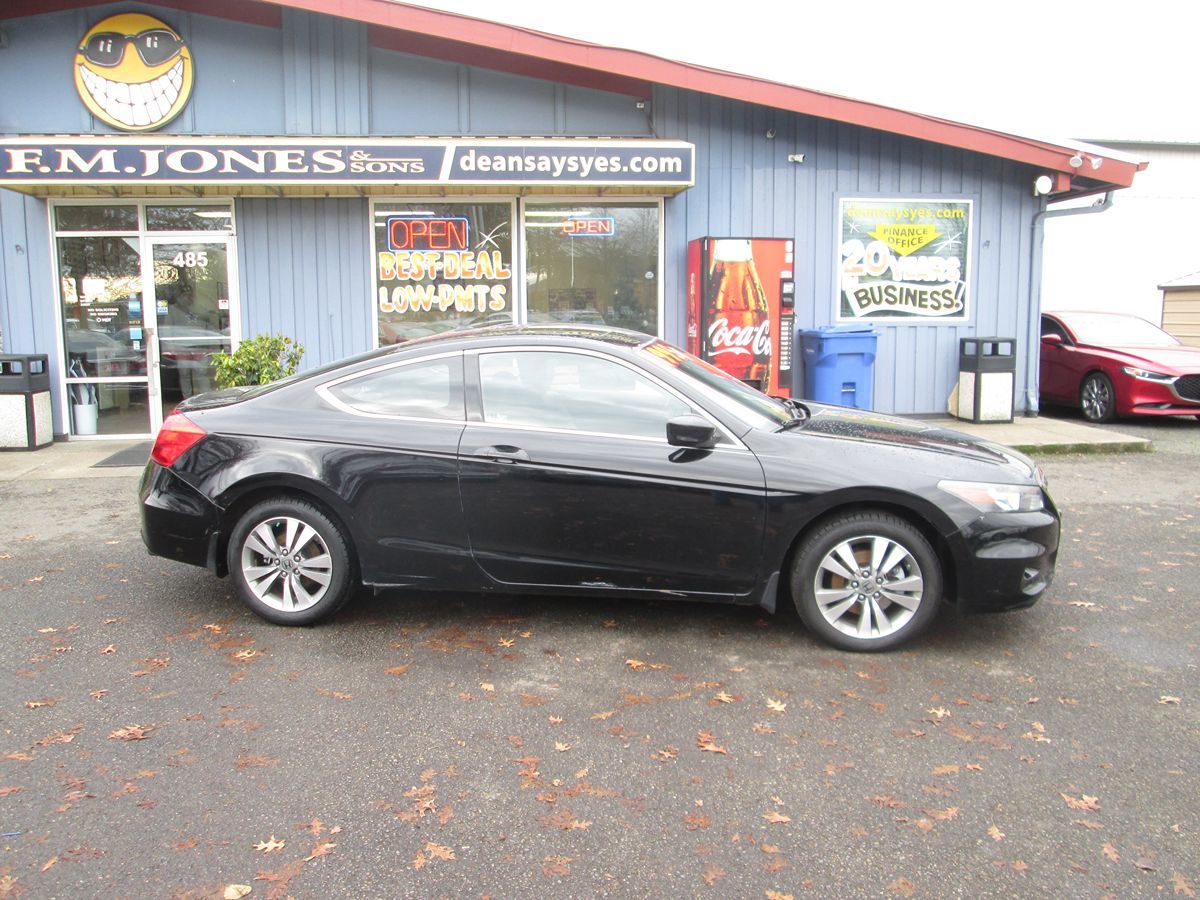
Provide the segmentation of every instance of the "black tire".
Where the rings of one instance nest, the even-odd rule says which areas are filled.
[[[309,625],[332,615],[346,603],[357,587],[354,559],[343,531],[328,515],[311,503],[303,500],[280,497],[260,502],[245,512],[231,533],[227,551],[227,566],[237,595],[257,615],[276,624]],[[266,543],[271,536],[276,555],[268,556]],[[290,543],[290,553],[281,552]]]
[[[813,633],[837,648],[858,652],[878,652],[892,649],[914,638],[933,621],[941,604],[943,579],[939,559],[927,540],[916,528],[894,515],[877,511],[843,514],[824,523],[805,538],[793,561],[790,585],[799,616]],[[852,572],[836,558],[823,567],[827,559],[850,553],[858,568]],[[882,558],[877,572],[871,557],[882,548]],[[889,585],[903,585],[902,589],[887,590]],[[817,590],[823,591],[822,602],[818,602]],[[845,577],[851,573],[857,581]]]
[[[1085,418],[1092,423],[1100,424],[1109,423],[1116,418],[1116,399],[1114,387],[1108,376],[1100,372],[1093,372],[1088,375],[1081,384],[1080,393],[1080,407]]]

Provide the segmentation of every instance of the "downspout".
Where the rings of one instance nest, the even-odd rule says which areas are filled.
[[[1039,409],[1038,392],[1035,386],[1039,378],[1041,293],[1042,247],[1044,235],[1044,221],[1049,218],[1102,213],[1112,206],[1114,191],[1108,190],[1102,198],[1090,206],[1055,209],[1044,208],[1034,216],[1032,227],[1032,247],[1029,292],[1030,310],[1027,333],[1026,416],[1037,416]]]

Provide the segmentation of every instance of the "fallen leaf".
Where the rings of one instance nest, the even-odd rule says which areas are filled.
[[[258,767],[262,768],[275,767],[280,763],[278,758],[262,755],[251,755],[243,754],[238,757],[235,763],[235,768],[242,769]]]
[[[794,900],[794,895],[769,889],[765,891],[766,900]]]
[[[960,766],[952,764],[935,767],[932,771],[932,774],[936,776],[941,776],[951,774],[957,774],[960,770]]]
[[[223,900],[240,900],[252,892],[252,888],[250,885],[238,884],[230,884],[225,886],[223,893]]]
[[[43,698],[43,699],[27,701],[25,705],[26,708],[31,710],[40,708],[53,707],[57,702],[59,698]]]
[[[900,877],[886,886],[889,890],[903,897],[912,897],[915,893],[916,889],[914,883],[904,877]]]
[[[451,848],[431,842],[427,842],[423,850],[428,854],[430,859],[440,859],[446,861],[456,859],[455,853]]]
[[[495,693],[495,687],[493,683],[481,682],[479,686],[482,691],[489,693]]]
[[[558,752],[567,752],[572,748],[570,744],[561,742],[555,742],[555,750]]]
[[[1101,830],[1104,826],[1100,823],[1084,819],[1076,819],[1071,822],[1090,830]]]
[[[718,880],[727,874],[725,870],[714,863],[709,863],[706,867],[702,877],[707,885],[712,886]]]
[[[728,704],[734,702],[734,697],[725,692],[724,690],[714,695],[713,699],[719,702]]]
[[[411,664],[412,663],[407,663],[385,669],[385,673],[394,676],[401,676],[407,671]]]
[[[575,858],[561,855],[553,855],[544,857],[542,868],[543,875],[547,877],[557,876],[559,877],[566,876],[571,874],[569,864]]]
[[[1021,860],[1017,860],[1011,863],[1011,868],[1016,871],[1021,872],[1025,871],[1029,868],[1028,864]]]
[[[1175,871],[1172,874],[1172,883],[1175,895],[1182,895],[1189,898],[1195,898],[1196,894],[1191,884],[1185,876],[1181,872]]]
[[[1077,799],[1063,793],[1059,794],[1069,807],[1076,810],[1099,811],[1100,805],[1097,797],[1085,795],[1082,795],[1081,799]]]
[[[1144,871],[1155,871],[1156,867],[1153,860],[1148,856],[1142,856],[1135,860],[1134,866]]]
[[[277,841],[272,834],[268,841],[261,841],[253,845],[253,849],[266,853],[274,852],[283,848],[287,840]]]
[[[999,842],[1005,838],[1005,833],[1000,830],[994,823],[988,828],[987,833],[994,841]]]
[[[109,644],[100,650],[101,654],[109,655],[114,654],[117,652],[115,645]]]
[[[501,638],[498,642],[500,646],[506,648],[512,648],[515,644],[515,640],[506,638]]]
[[[959,811],[958,807],[951,806],[941,810],[935,809],[925,809],[922,811],[932,818],[938,821],[950,821],[957,817]]]
[[[692,831],[700,829],[707,829],[711,823],[711,819],[707,814],[693,812],[684,817],[685,826],[688,830]]]
[[[769,697],[766,701],[766,705],[770,710],[781,713],[785,711],[787,706],[786,703]]]
[[[785,824],[791,822],[791,817],[773,810],[761,816],[769,823],[774,824]]]
[[[1161,705],[1177,705],[1181,704],[1181,698],[1176,696],[1162,695],[1157,702]]]
[[[590,718],[594,720],[605,720],[611,717],[615,712],[615,710],[609,710],[607,711],[599,712],[591,715]]]
[[[109,734],[109,740],[138,741],[147,739],[150,732],[154,730],[156,726],[152,725],[135,725],[126,726]]]
[[[308,856],[304,858],[304,862],[309,862],[319,857],[329,854],[336,847],[336,843],[331,841],[324,841],[317,844],[312,850]]]
[[[39,872],[44,873],[54,866],[58,861],[59,857],[55,854],[40,867]],[[0,896],[4,896],[2,892],[0,892]]]
[[[1103,855],[1111,861],[1115,863],[1120,861],[1121,857],[1119,851],[1110,842],[1105,842],[1102,846]]]

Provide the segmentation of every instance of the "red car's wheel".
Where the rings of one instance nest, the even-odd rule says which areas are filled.
[[[1113,385],[1107,375],[1094,371],[1084,379],[1080,392],[1080,405],[1085,418],[1094,423],[1105,423],[1113,421],[1116,414],[1116,400]]]

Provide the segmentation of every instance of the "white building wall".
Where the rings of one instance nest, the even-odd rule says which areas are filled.
[[[1052,218],[1045,222],[1042,309],[1049,310],[1087,309],[1133,313],[1157,324],[1161,322],[1162,294],[1157,285],[1200,269],[1200,144],[1161,144],[1104,142],[1104,145],[1149,161],[1148,168],[1137,175],[1133,187],[1115,192],[1113,207],[1099,215]],[[1099,198],[1090,198],[1071,205],[1089,205]]]

